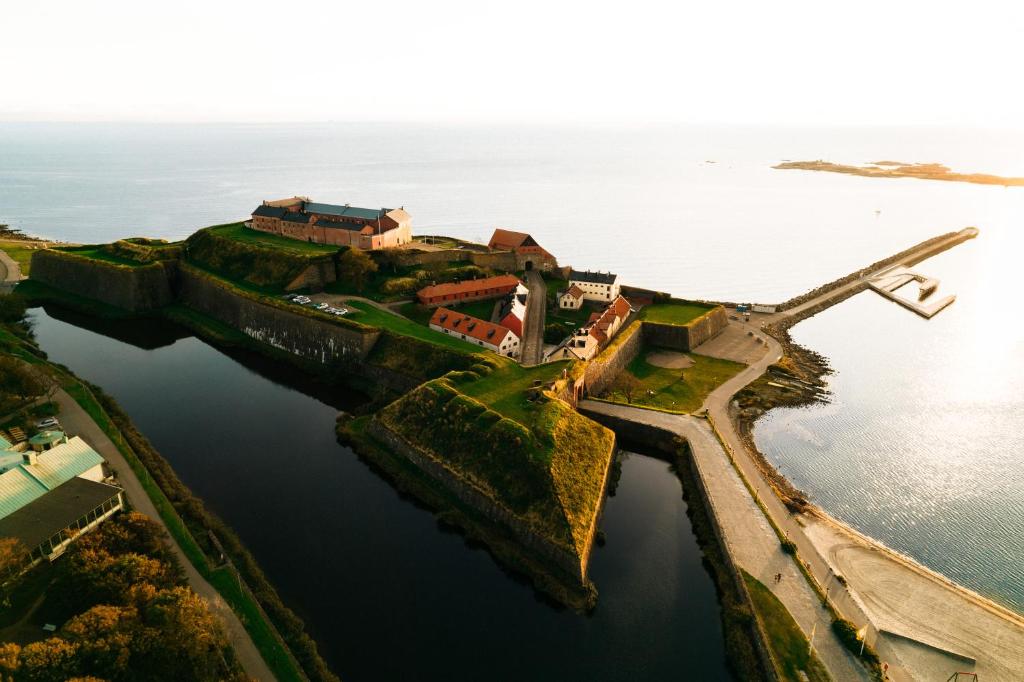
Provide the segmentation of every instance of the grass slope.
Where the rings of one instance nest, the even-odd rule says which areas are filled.
[[[697,304],[670,302],[668,303],[658,303],[643,307],[641,313],[641,319],[654,323],[677,325],[685,325],[711,310],[711,306]]]
[[[743,577],[746,584],[759,620],[768,636],[769,645],[780,668],[783,680],[796,682],[800,680],[799,671],[803,671],[811,682],[829,682],[831,679],[823,665],[809,650],[808,640],[799,626],[779,599],[760,581],[743,571]],[[829,636],[828,632],[822,632],[821,636]]]
[[[337,252],[340,248],[335,246],[312,243],[280,236],[251,229],[245,227],[243,223],[233,223],[213,227],[208,229],[212,234],[246,244],[272,249],[276,251],[301,255],[329,255]]]
[[[381,310],[369,302],[356,300],[348,300],[344,305],[359,312],[350,315],[352,320],[366,325],[389,330],[402,335],[408,336],[440,346],[468,353],[483,353],[485,349],[433,330],[404,317]]]

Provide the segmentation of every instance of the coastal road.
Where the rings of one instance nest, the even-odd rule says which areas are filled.
[[[802,560],[841,614],[859,627],[868,623],[868,640],[890,666],[890,677],[895,680],[945,679],[954,671],[970,670],[989,680],[1017,680],[1024,669],[1024,619],[850,529],[816,508],[811,514],[792,516],[771,488],[731,418],[729,406],[735,393],[762,375],[770,364],[782,357],[782,345],[759,330],[758,326],[804,313],[838,295],[862,287],[875,271],[828,291],[789,310],[772,315],[754,316],[757,326],[732,321],[763,337],[769,349],[764,356],[710,394],[703,406],[735,457],[735,461],[774,521],[797,546]],[[912,265],[935,250],[935,245],[917,249],[901,260]],[[770,585],[802,625],[799,603]],[[845,588],[833,578],[840,574],[849,584]],[[956,244],[958,236],[947,240]]]
[[[53,398],[60,408],[59,419],[69,435],[79,435],[105,459],[116,473],[117,478],[133,508],[160,524],[166,530],[166,526],[146,492],[119,450],[80,405],[61,388]],[[213,613],[218,614],[225,625],[229,641],[243,669],[247,675],[261,682],[273,682],[275,678],[236,614],[220,595],[199,573],[188,559],[172,536],[168,532],[168,539],[184,570],[190,587],[208,602]]]
[[[14,287],[22,278],[19,264],[15,261],[4,251],[0,248],[0,293],[10,293]]]
[[[706,487],[714,512],[722,528],[726,549],[738,565],[770,589],[784,604],[805,633],[816,632],[814,644],[819,658],[836,681],[870,680],[867,670],[857,662],[832,634],[830,615],[821,605],[817,595],[808,584],[790,556],[782,551],[779,539],[729,460],[706,420],[691,416],[672,414],[628,406],[585,400],[578,406],[585,412],[604,414],[656,427],[674,433],[689,442],[697,472]],[[775,583],[773,576],[782,573],[781,582]]]
[[[540,272],[535,270],[530,270],[525,273],[526,284],[529,290],[526,317],[522,342],[520,363],[527,366],[540,364],[543,352],[543,335],[546,316],[546,284]]]

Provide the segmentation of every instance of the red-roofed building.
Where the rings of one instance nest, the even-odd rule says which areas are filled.
[[[496,228],[488,244],[489,248],[499,251],[512,251],[516,256],[517,268],[525,270],[538,269],[548,271],[557,268],[557,262],[554,256],[541,247],[530,234]]]
[[[518,357],[520,350],[520,337],[506,327],[489,322],[446,308],[439,307],[433,314],[429,324],[430,328],[485,348],[507,357]]]
[[[566,309],[577,310],[582,307],[584,299],[584,293],[582,289],[574,284],[567,290],[559,295],[559,308]]]
[[[585,326],[577,330],[561,345],[546,355],[545,360],[554,360],[573,357],[583,360],[589,360],[618,332],[633,310],[625,297],[619,296],[601,312],[594,312]]]
[[[419,302],[424,305],[431,306],[501,297],[516,290],[523,283],[514,275],[507,274],[493,277],[470,280],[454,283],[446,283],[428,286],[420,290],[417,294]]]

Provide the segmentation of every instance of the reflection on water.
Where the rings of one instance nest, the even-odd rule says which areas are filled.
[[[1019,387],[1024,371],[1024,322],[1019,309],[1022,286],[1016,261],[1024,246],[1024,235],[1017,229],[985,229],[979,238],[924,262],[915,269],[943,280],[938,295],[957,293],[958,301],[928,322],[869,291],[794,327],[794,340],[827,356],[837,373],[829,380],[835,399],[830,405],[774,410],[758,423],[755,434],[760,448],[790,479],[826,509],[861,530],[979,592],[1024,612],[1024,396]]]
[[[52,358],[111,393],[197,495],[237,531],[289,605],[304,618],[327,659],[345,680],[665,680],[686,672],[702,680],[727,680],[717,598],[691,529],[678,480],[664,462],[639,455],[626,456],[616,496],[609,498],[602,525],[609,541],[594,553],[590,572],[601,593],[597,609],[588,617],[553,607],[519,579],[512,579],[482,549],[469,547],[460,535],[441,529],[431,514],[405,499],[332,436],[335,411],[361,400],[344,389],[313,385],[290,371],[251,357],[233,358],[175,329],[149,328],[150,339],[136,339],[119,323],[106,336],[101,324],[88,331],[38,309],[32,311],[38,340]]]

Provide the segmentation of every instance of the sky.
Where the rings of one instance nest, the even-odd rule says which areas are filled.
[[[0,121],[435,121],[648,122],[823,125],[922,124],[1020,128],[1024,123],[1024,93],[1017,70],[1024,62],[1024,2],[894,0],[737,2],[650,2],[640,0],[573,2],[518,0],[514,2],[373,0],[369,2],[189,0],[156,3],[118,0],[23,2],[7,0],[0,5]]]

